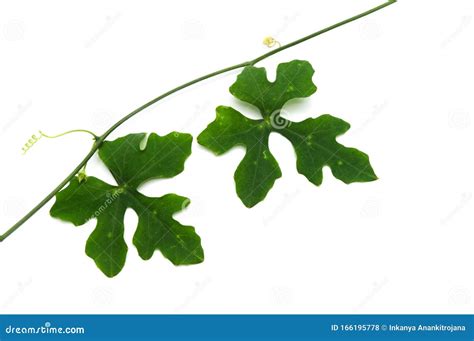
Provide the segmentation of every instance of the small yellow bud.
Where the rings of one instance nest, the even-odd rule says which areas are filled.
[[[263,43],[265,45],[270,48],[274,47],[276,45],[280,46],[280,43],[273,38],[274,37],[268,36],[264,38]]]

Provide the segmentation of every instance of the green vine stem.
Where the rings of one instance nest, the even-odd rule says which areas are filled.
[[[168,91],[153,99],[141,106],[122,118],[111,127],[102,135],[95,138],[95,141],[89,153],[84,158],[64,180],[60,184],[29,212],[2,235],[0,237],[0,243],[6,239],[27,221],[47,203],[60,191],[61,191],[68,182],[78,174],[97,151],[105,140],[111,133],[128,120],[140,112],[161,100],[179,91],[202,81],[227,72],[253,65],[275,54],[304,42],[325,33],[378,11],[396,2],[396,0],[388,0],[388,1],[369,10],[330,26],[304,37],[287,44],[281,46],[252,60],[234,65],[205,75],[183,84]]]

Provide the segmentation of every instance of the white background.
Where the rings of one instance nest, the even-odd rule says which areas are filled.
[[[84,253],[85,243],[94,226],[93,222],[78,228],[48,217],[49,204],[0,246],[0,313],[472,313],[474,304],[474,207],[472,197],[474,181],[473,22],[474,2],[467,0],[449,1],[402,1],[379,12],[279,54],[258,65],[267,67],[271,78],[278,63],[302,58],[313,63],[318,92],[300,105],[286,107],[294,121],[326,113],[346,119],[353,127],[338,141],[368,153],[380,181],[346,186],[326,170],[322,186],[317,188],[296,172],[295,157],[290,143],[280,136],[271,136],[271,149],[284,171],[265,201],[250,209],[245,208],[234,192],[233,172],[245,152],[240,148],[218,158],[195,143],[184,173],[173,179],[149,182],[142,191],[155,197],[171,192],[190,197],[193,203],[177,219],[196,228],[202,238],[207,260],[200,266],[175,267],[158,253],[147,263],[141,260],[131,242],[137,219],[131,210],[126,217],[126,239],[130,246],[126,267],[118,277],[108,280]],[[3,232],[48,193],[73,169],[91,147],[89,136],[78,134],[55,140],[42,140],[22,157],[21,146],[39,129],[51,134],[82,127],[101,133],[125,114],[164,91],[203,74],[253,58],[268,51],[261,39],[270,34],[283,44],[375,6],[383,1],[169,1],[86,1],[68,2],[58,1],[3,1],[0,5],[0,189],[0,217]],[[191,87],[140,114],[114,133],[113,138],[132,132],[156,132],[162,135],[174,130],[198,134],[214,119],[216,105],[230,105],[245,108],[228,93],[237,71]],[[114,182],[96,158],[88,166],[88,173]]]

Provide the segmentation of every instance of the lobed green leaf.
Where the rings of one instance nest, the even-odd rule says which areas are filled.
[[[86,254],[93,259],[100,270],[108,277],[112,277],[120,273],[124,266],[128,249],[124,239],[124,216],[127,209],[131,208],[138,214],[139,222],[133,240],[142,259],[149,260],[157,249],[175,265],[196,264],[205,260],[200,238],[192,226],[184,226],[173,219],[173,215],[184,208],[189,203],[189,199],[172,194],[168,194],[159,198],[150,198],[140,193],[137,189],[141,184],[151,179],[172,177],[182,172],[185,161],[191,152],[192,137],[188,134],[172,133],[163,137],[151,133],[144,146],[145,134],[131,134],[110,142],[105,142],[99,150],[99,156],[112,173],[117,182],[116,186],[110,185],[94,177],[88,177],[82,182],[76,178],[71,181],[68,186],[56,195],[56,201],[50,212],[52,216],[72,223],[77,226],[82,225],[93,218],[98,221],[86,244]]]
[[[298,123],[290,121],[280,115],[283,106],[290,100],[295,98],[308,97],[317,90],[312,81],[314,70],[308,62],[296,60],[278,65],[276,80],[272,83],[268,81],[264,68],[246,67],[229,90],[234,96],[255,106],[260,110],[263,119],[257,120],[249,119],[231,107],[219,106],[216,110],[216,117],[198,137],[198,143],[209,149],[219,156],[235,146],[240,145],[246,147],[246,154],[238,166],[234,175],[237,194],[246,207],[252,207],[264,199],[278,178],[282,175],[278,164],[270,151],[268,143],[269,136],[273,131],[282,135],[292,142],[297,158],[297,170],[310,181],[319,187],[323,177],[322,169],[326,166],[330,167],[333,174],[336,178],[346,183],[373,181],[377,179],[366,154],[354,148],[345,147],[336,141],[336,137],[346,132],[351,127],[348,123],[330,115],[323,115],[317,118],[311,118]]]

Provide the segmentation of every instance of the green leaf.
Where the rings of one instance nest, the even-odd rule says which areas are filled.
[[[148,138],[145,145],[142,144],[147,134],[131,134],[111,142],[106,141],[99,150],[99,155],[102,160],[109,169],[119,185],[124,185],[134,188],[147,181],[156,178],[170,178],[176,176],[184,170],[184,162],[191,153],[192,136],[188,134],[182,134],[175,132],[162,137],[152,133]],[[145,147],[143,151],[141,147]]]
[[[252,66],[247,67],[238,75],[237,80],[230,88],[230,91],[236,98],[254,105],[259,109],[263,117],[267,117],[276,111],[279,111],[285,103],[292,99],[307,97],[315,93],[317,88],[312,81],[314,70],[309,62],[298,60],[291,61],[293,62],[278,64],[276,79],[273,83],[268,81],[265,69]]]
[[[235,83],[230,87],[230,91],[234,96],[255,106],[260,110],[262,119],[258,120],[249,119],[231,107],[219,106],[216,110],[216,118],[198,137],[198,143],[220,155],[238,145],[246,147],[246,153],[236,170],[234,177],[238,196],[247,207],[252,207],[263,200],[281,174],[279,166],[269,149],[268,140],[272,132],[280,133],[291,141],[296,153],[298,171],[316,185],[322,184],[322,169],[325,165],[330,167],[334,176],[345,183],[373,181],[377,179],[366,154],[356,149],[343,146],[336,141],[336,137],[346,132],[350,126],[342,120],[329,115],[325,115],[296,123],[283,118],[280,114],[285,103],[294,98],[308,97],[317,90],[312,81],[314,70],[308,62],[297,60],[278,65],[276,79],[273,83],[268,81],[264,68],[246,67],[238,77]]]
[[[172,215],[176,212],[181,211],[189,203],[189,199],[173,194],[168,194],[159,198],[149,198],[137,193],[137,200],[133,206],[139,217],[138,227],[133,238],[133,243],[137,248],[140,256],[145,260],[150,259],[154,253],[155,249],[159,249],[166,258],[176,265],[195,264],[203,261],[204,256],[199,237],[195,232],[194,228],[190,226],[184,226],[172,219]]]
[[[317,118],[310,118],[298,123],[293,123],[284,129],[280,130],[281,134],[289,139],[293,145],[297,156],[297,171],[307,177],[307,179],[316,185],[321,185],[323,177],[322,170],[324,166],[330,166],[333,176],[347,184],[355,182],[367,182],[376,180],[377,178],[370,164],[368,155],[354,148],[348,148],[340,144],[336,141],[336,137],[345,133],[351,127],[348,123],[338,118],[328,115],[323,115]]]
[[[245,117],[233,108],[221,106],[216,109],[216,120],[208,126],[209,127],[198,136],[198,142],[202,145],[208,148],[218,155],[222,154],[237,145],[243,145],[246,149],[246,154],[236,171],[234,177],[238,196],[247,207],[251,207],[263,200],[277,178],[281,177],[281,171],[276,160],[271,153],[268,147],[268,140],[271,130],[264,120],[252,120]]]
[[[67,187],[56,195],[56,201],[50,212],[52,216],[72,223],[78,227],[91,219],[97,219],[97,225],[86,243],[86,254],[94,260],[99,268],[105,275],[112,277],[118,274],[124,266],[128,249],[124,239],[124,216],[128,207],[137,213],[139,220],[138,226],[133,238],[133,242],[141,258],[148,261],[157,249],[175,265],[196,264],[205,260],[199,237],[193,227],[182,225],[173,219],[173,215],[185,208],[189,201],[188,199],[174,194],[168,194],[159,198],[150,198],[138,192],[138,187],[145,182],[155,178],[171,178],[183,171],[185,161],[191,153],[192,138],[189,134],[172,133],[163,137],[151,133],[144,146],[145,134],[131,134],[111,142],[106,141],[99,150],[99,155],[118,183],[114,186],[94,177],[88,177],[82,182],[77,177],[71,181]]]

